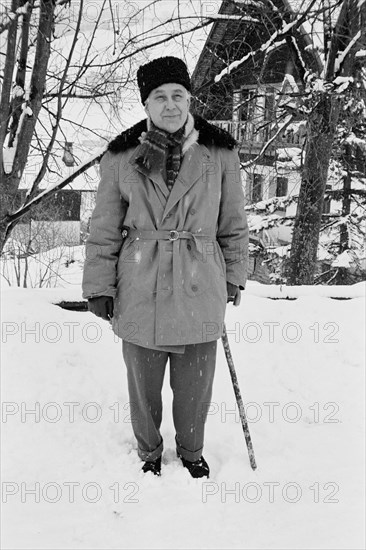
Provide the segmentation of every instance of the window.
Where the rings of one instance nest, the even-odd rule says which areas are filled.
[[[264,120],[267,121],[273,121],[274,117],[274,98],[275,100],[274,92],[273,88],[269,88],[265,93],[265,105]]]
[[[285,177],[277,177],[276,180],[276,196],[279,197],[286,196],[288,193],[288,179]]]
[[[253,122],[255,108],[256,106],[256,90],[252,88],[252,89],[245,88],[241,90],[240,107],[240,121],[248,121]]]
[[[323,214],[330,214],[331,199],[327,192],[328,191],[332,190],[332,186],[328,184],[327,183],[326,188],[325,195],[323,203]]]
[[[261,201],[263,196],[263,176],[260,174],[254,173],[251,177],[252,188],[251,191],[251,202],[254,203]]]
[[[361,171],[359,172],[363,173],[366,171],[366,156],[364,152],[361,147],[362,146],[358,146],[355,151],[354,153],[353,160],[353,165],[352,169],[356,171]]]

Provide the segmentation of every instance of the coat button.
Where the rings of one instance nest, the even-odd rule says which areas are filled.
[[[197,292],[198,290],[198,286],[196,285],[192,285],[191,288],[193,292]]]
[[[190,210],[190,214],[193,215],[196,213],[196,209],[192,208]]]

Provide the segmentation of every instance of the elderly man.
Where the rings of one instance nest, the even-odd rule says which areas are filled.
[[[105,320],[111,320],[114,332],[122,339],[124,360],[126,365],[133,431],[137,440],[139,457],[144,461],[143,470],[160,476],[163,442],[160,430],[162,415],[161,393],[166,365],[169,358],[170,370],[170,383],[173,393],[173,415],[177,455],[193,477],[209,476],[209,467],[202,455],[204,439],[204,426],[211,397],[215,366],[217,341],[222,334],[226,303],[230,301],[237,305],[246,281],[248,233],[235,140],[227,133],[189,112],[191,83],[185,62],[175,57],[162,57],[141,66],[136,76],[147,118],[121,134],[111,142],[101,161],[101,179],[87,243],[83,282],[83,296],[88,299],[90,311]]]

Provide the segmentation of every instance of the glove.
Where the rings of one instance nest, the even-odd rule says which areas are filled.
[[[241,292],[240,287],[229,282],[227,282],[227,303],[232,302],[233,302],[233,305],[237,306],[240,304],[241,296]]]
[[[109,296],[97,296],[99,297],[89,298],[88,301],[88,310],[94,314],[98,317],[100,317],[104,320],[110,320],[113,316],[113,309],[114,305],[113,298]]]

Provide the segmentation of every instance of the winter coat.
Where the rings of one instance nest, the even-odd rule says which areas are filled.
[[[170,194],[162,174],[152,168],[150,171],[135,162],[139,144],[138,138],[146,128],[146,120],[139,123],[116,138],[109,146],[100,163],[101,178],[97,193],[96,205],[91,219],[90,234],[86,244],[86,258],[83,277],[83,298],[106,295],[114,298],[113,330],[121,338],[144,347],[183,353],[185,344],[192,344],[219,339],[222,333],[227,298],[226,281],[245,288],[248,257],[248,228],[244,208],[244,200],[239,168],[239,159],[233,138],[227,133],[210,124],[200,117],[194,116],[195,132],[191,142],[185,144],[184,155],[179,173]]]

